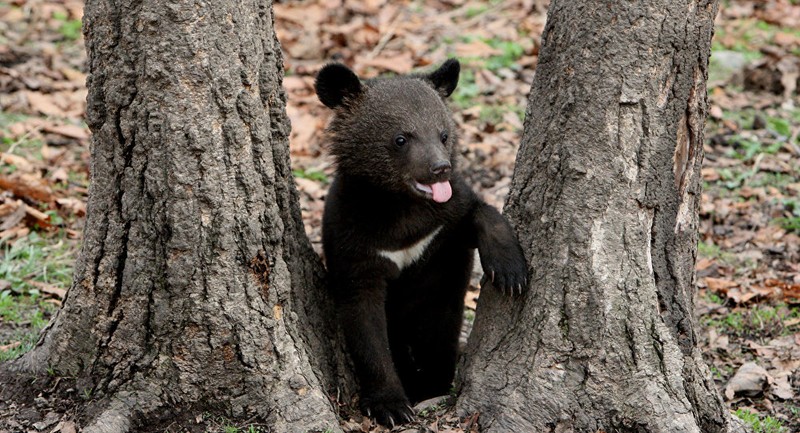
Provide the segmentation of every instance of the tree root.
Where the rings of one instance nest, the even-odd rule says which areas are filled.
[[[131,425],[131,411],[125,404],[118,400],[113,400],[109,407],[105,410],[89,425],[82,430],[84,433],[126,433],[130,431]]]

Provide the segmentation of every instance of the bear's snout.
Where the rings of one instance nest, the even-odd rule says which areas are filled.
[[[438,176],[448,174],[451,170],[451,163],[446,160],[442,160],[435,162],[431,165],[430,170],[432,174]]]

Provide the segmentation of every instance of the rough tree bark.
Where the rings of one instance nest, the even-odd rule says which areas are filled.
[[[482,295],[462,371],[459,410],[463,413],[479,412],[483,432],[727,432],[739,429],[719,396],[696,344],[693,277],[696,252],[704,119],[706,115],[706,75],[717,0],[648,0],[636,2],[597,0],[554,0],[550,7],[539,61],[529,100],[523,136],[506,211],[517,230],[532,269],[531,293],[521,299],[510,299],[487,289]]]
[[[254,0],[235,1],[89,0],[85,7],[84,25],[90,70],[87,119],[92,132],[92,177],[84,242],[67,299],[34,349],[5,368],[23,374],[55,371],[57,376],[76,377],[79,391],[91,392],[92,401],[82,410],[84,432],[126,432],[207,412],[267,424],[277,431],[339,430],[338,422],[319,377],[334,377],[336,373],[320,360],[330,359],[330,338],[324,338],[325,301],[319,286],[324,272],[304,233],[289,162],[282,61],[274,30],[271,2]]]

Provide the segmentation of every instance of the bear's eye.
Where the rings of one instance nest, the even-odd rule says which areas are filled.
[[[407,140],[405,136],[401,135],[398,135],[395,139],[395,144],[399,147],[401,147],[407,144]]]
[[[448,137],[449,137],[447,132],[446,131],[442,131],[440,135],[441,142],[443,143],[443,144],[447,142]]]

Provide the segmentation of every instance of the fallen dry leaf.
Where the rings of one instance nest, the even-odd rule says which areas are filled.
[[[0,189],[5,189],[11,191],[16,197],[29,199],[35,201],[47,203],[53,200],[52,192],[44,180],[31,174],[15,172],[8,176],[0,175]]]
[[[466,308],[473,310],[477,309],[477,300],[479,296],[479,291],[476,291],[470,290],[466,292],[465,297],[465,304]]]
[[[72,421],[62,421],[49,433],[76,433],[77,429],[75,423]]]
[[[308,77],[292,76],[286,76],[283,80],[283,85],[287,92],[311,91],[314,89],[313,84],[313,80]]]
[[[7,230],[0,232],[0,239],[4,240],[15,239],[21,238],[28,235],[30,233],[30,229],[24,226],[20,225]]]
[[[58,183],[65,183],[69,180],[69,176],[67,171],[64,167],[60,167],[51,173],[49,177],[53,182]]]
[[[37,92],[26,91],[25,94],[32,110],[37,111],[43,114],[53,116],[63,116],[64,113],[64,109],[55,104],[51,95],[47,95]]]
[[[14,341],[9,344],[0,346],[0,352],[7,351],[15,348],[20,346],[21,345],[21,341]]]
[[[50,222],[50,216],[30,206],[23,204],[26,213],[26,217],[29,222],[29,226],[38,226],[43,229],[48,230],[54,227],[52,225]]]
[[[320,199],[325,193],[322,188],[319,182],[304,178],[296,177],[295,180],[299,190],[309,195],[313,199]]]
[[[24,205],[15,204],[16,207],[13,212],[7,214],[1,219],[0,228],[0,233],[10,229],[20,223],[26,214],[25,207]],[[4,205],[11,205],[11,203],[5,203]]]
[[[716,293],[725,293],[731,288],[738,287],[739,283],[725,279],[719,278],[705,277],[704,281],[707,287],[712,291]]]
[[[783,325],[788,328],[788,327],[792,327],[796,325],[800,324],[800,317],[795,317],[797,318],[790,319],[783,321]]]
[[[63,299],[66,294],[67,290],[57,287],[51,284],[41,282],[32,280],[27,281],[27,283],[35,287],[40,291],[47,294],[53,295],[63,300]]]
[[[728,400],[732,400],[737,394],[751,396],[753,396],[763,392],[764,386],[769,383],[772,379],[765,369],[752,362],[748,362],[741,366],[730,380],[725,389],[725,395]]]
[[[18,170],[26,172],[32,172],[34,169],[32,164],[25,158],[16,155],[5,153],[0,153],[0,159],[3,163],[15,166]]]
[[[774,375],[774,382],[771,384],[770,391],[772,395],[779,398],[783,400],[791,400],[794,396],[794,392],[792,388],[790,380],[791,378],[791,372],[782,372]]]
[[[67,209],[75,215],[82,218],[86,213],[86,203],[82,200],[77,198],[70,197],[66,198],[62,198],[56,199],[56,203],[63,208]]]
[[[714,328],[710,328],[708,332],[709,346],[713,349],[718,350],[727,351],[729,346],[729,337],[724,334],[719,334]]]
[[[40,152],[45,160],[52,163],[52,162],[66,153],[66,148],[57,148],[49,146],[45,144],[46,145],[42,145]]]
[[[48,125],[43,128],[44,131],[62,135],[66,137],[82,140],[86,140],[89,137],[87,129],[76,125],[62,124],[64,125]]]
[[[320,149],[312,139],[321,128],[319,116],[315,116],[307,111],[290,108],[286,111],[291,121],[292,129],[290,137],[290,149],[294,155],[313,156],[317,156]]]
[[[59,69],[64,76],[67,80],[81,84],[85,84],[86,80],[86,74],[83,73],[73,68],[67,67]]]
[[[358,58],[356,64],[362,68],[365,67],[373,67],[378,68],[384,71],[389,71],[400,74],[404,74],[410,72],[414,64],[413,60],[410,53],[406,52],[401,54],[392,56],[383,56],[375,58]]]
[[[700,258],[697,262],[695,267],[696,271],[701,271],[707,269],[713,265],[715,261],[714,259],[706,258]]]
[[[4,201],[0,206],[0,217],[4,217],[14,212],[18,209],[19,205],[14,201],[8,201],[4,200]]]
[[[716,105],[712,105],[710,108],[708,113],[710,117],[717,119],[722,119],[724,114],[722,109],[720,106]]]
[[[455,49],[456,55],[460,57],[473,57],[484,58],[496,55],[501,54],[501,51],[489,45],[481,40],[476,40],[469,42],[456,44]]]

